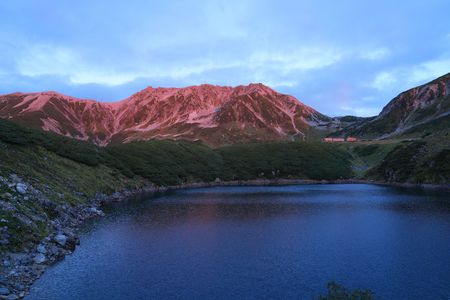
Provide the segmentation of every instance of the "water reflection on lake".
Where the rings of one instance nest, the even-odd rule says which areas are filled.
[[[29,299],[170,299],[291,298],[310,299],[324,293],[327,282],[335,280],[350,288],[370,288],[380,299],[448,299],[450,295],[450,194],[360,184],[346,185],[316,185],[249,187],[228,187],[182,190],[156,197],[111,205],[106,208],[107,216],[85,227],[80,247],[63,261],[48,270],[33,287]]]

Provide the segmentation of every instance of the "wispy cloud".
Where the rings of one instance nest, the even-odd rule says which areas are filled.
[[[293,95],[324,113],[331,115],[354,113],[368,115],[375,109],[379,110],[397,93],[450,71],[449,1],[415,1],[405,6],[394,5],[388,0],[369,2],[353,0],[342,1],[337,5],[325,0],[281,0],[199,1],[195,0],[151,1],[138,0],[125,2],[102,0],[79,0],[75,2],[43,0],[39,1],[24,0],[20,1],[0,1],[0,76],[2,80],[0,93],[29,90],[55,90],[86,98],[97,97],[108,100],[118,100],[147,85],[160,86],[181,86],[204,83],[234,85],[261,82]],[[422,16],[433,15],[433,23]]]
[[[74,53],[71,50],[51,45],[26,45],[21,54],[16,57],[17,69],[20,74],[33,77],[37,76],[58,74],[64,76],[71,72],[71,71],[76,65],[77,60]]]
[[[396,72],[394,71],[384,71],[382,72],[377,74],[374,79],[372,83],[368,86],[370,86],[376,89],[381,90],[389,88],[393,85],[397,83],[398,78]]]
[[[448,57],[437,59],[423,62],[416,65],[396,68],[387,71],[383,71],[377,74],[369,86],[375,89],[380,90],[390,89],[394,86],[398,86],[402,89],[411,88],[419,84],[425,83],[450,72],[450,57]]]
[[[391,52],[388,48],[384,47],[380,47],[382,48],[378,48],[369,50],[361,51],[360,56],[363,60],[364,59],[372,61],[376,61],[384,59],[389,56]]]
[[[308,48],[299,49],[293,52],[254,52],[238,59],[224,59],[207,57],[203,58],[198,58],[175,64],[169,61],[154,62],[150,61],[135,59],[132,68],[119,65],[107,65],[86,59],[81,55],[70,49],[54,45],[31,45],[26,48],[21,56],[17,57],[17,70],[21,75],[33,77],[47,75],[54,75],[69,78],[71,84],[100,84],[112,86],[121,85],[135,80],[139,78],[161,78],[184,79],[193,75],[197,75],[216,70],[238,68],[247,72],[253,72],[257,74],[252,78],[259,79],[274,87],[281,86],[295,86],[296,81],[290,80],[278,80],[267,74],[288,74],[293,72],[320,69],[338,63],[342,56],[340,52],[330,49]]]
[[[340,51],[334,49],[323,47],[324,48],[315,47],[307,48],[303,47],[289,52],[259,52],[251,55],[248,61],[249,68],[271,68],[279,72],[284,74],[296,71],[304,71],[320,69],[335,64],[340,61],[343,55]]]
[[[136,79],[135,74],[123,72],[118,72],[112,69],[115,66],[101,66],[93,64],[89,64],[78,54],[72,50],[62,47],[51,45],[34,45],[26,48],[22,56],[17,58],[17,69],[20,75],[32,77],[47,76],[59,76],[67,79],[73,84],[87,84],[91,83],[107,85],[111,86],[123,84],[132,81]]]
[[[418,66],[414,67],[408,80],[412,83],[418,83],[431,80],[437,77],[445,74],[450,72],[450,57],[428,61],[418,65]]]

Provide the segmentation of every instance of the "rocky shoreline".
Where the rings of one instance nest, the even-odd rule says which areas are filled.
[[[170,186],[159,188],[159,191],[175,190],[180,189],[199,188],[223,186],[253,186],[276,185],[297,185],[320,184],[373,184],[387,186],[392,186],[410,188],[414,188],[430,190],[442,190],[446,191],[450,190],[450,184],[426,184],[410,183],[386,182],[370,180],[354,179],[326,180],[293,179],[285,179],[281,178],[279,179],[262,179],[246,180],[224,181],[217,180],[209,183],[192,183],[180,185]]]
[[[72,253],[79,244],[79,238],[75,231],[90,218],[105,216],[100,207],[106,203],[120,201],[137,194],[153,193],[162,189],[150,185],[137,189],[128,189],[108,195],[99,193],[93,198],[78,205],[56,204],[47,198],[40,190],[25,182],[13,173],[10,178],[0,177],[0,181],[16,193],[4,193],[2,196],[19,205],[27,201],[35,201],[44,207],[51,207],[57,212],[58,216],[50,221],[51,225],[50,231],[46,237],[39,241],[31,241],[19,252],[1,252],[0,271],[0,299],[15,300],[26,296],[32,283],[38,279],[48,267],[61,260],[67,255]],[[22,222],[35,226],[33,222],[42,221],[42,216],[38,214],[32,216],[21,214],[14,206],[4,201],[0,201],[1,208],[11,210],[16,217],[20,218]],[[0,219],[0,244],[7,245],[12,237],[8,232],[8,220]]]
[[[2,253],[0,269],[0,299],[14,300],[23,298],[28,292],[33,282],[40,278],[46,268],[63,259],[66,255],[71,254],[79,243],[79,238],[75,231],[89,219],[104,216],[101,206],[108,203],[121,201],[137,195],[151,195],[160,192],[181,189],[198,188],[222,186],[288,185],[309,184],[341,184],[364,183],[410,187],[441,189],[450,189],[450,185],[423,185],[390,183],[361,180],[335,180],[331,181],[325,180],[281,179],[260,179],[244,181],[223,181],[217,180],[207,183],[192,183],[174,186],[158,187],[150,184],[139,189],[128,189],[108,195],[98,193],[93,199],[78,205],[72,206],[63,204],[58,207],[58,217],[52,220],[52,230],[45,238],[18,252]],[[42,205],[48,205],[45,198],[40,191],[34,188],[15,175],[10,178],[0,177],[1,181],[18,192],[18,196],[11,197],[21,197],[23,201],[42,201]],[[8,237],[5,233],[5,226],[0,226],[0,243],[5,242]]]

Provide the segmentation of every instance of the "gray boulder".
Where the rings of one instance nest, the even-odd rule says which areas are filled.
[[[13,174],[10,175],[10,177],[12,181],[17,183],[18,182],[22,182],[22,180],[18,175],[13,173]]]
[[[105,215],[103,211],[94,207],[91,207],[86,209],[88,214],[94,215],[103,216]]]
[[[40,243],[37,247],[37,250],[39,253],[46,254],[47,252],[45,245],[41,244]]]
[[[5,287],[0,287],[0,295],[9,295],[10,293],[9,289]]]
[[[13,197],[11,193],[7,192],[6,192],[2,194],[2,197],[7,198],[8,198],[8,199]]]
[[[45,262],[46,260],[46,258],[44,254],[40,253],[38,253],[33,259],[36,264],[41,264]]]
[[[22,183],[18,183],[16,186],[17,193],[18,191],[21,194],[26,194],[28,187],[26,184]]]
[[[64,246],[65,246],[65,245],[67,241],[67,236],[63,234],[57,234],[54,238],[54,239],[59,245]]]

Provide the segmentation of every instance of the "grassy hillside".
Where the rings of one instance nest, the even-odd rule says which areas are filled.
[[[419,139],[416,138],[408,139],[372,141],[353,143],[345,143],[340,146],[352,155],[352,168],[355,178],[387,182],[421,184],[450,184],[450,139],[445,131],[437,131],[430,133]]]
[[[128,188],[137,188],[147,184],[154,184],[162,186],[196,182],[209,182],[219,178],[223,180],[240,180],[260,178],[290,177],[297,178],[326,179],[348,178],[352,176],[350,156],[335,146],[318,143],[291,142],[238,145],[215,149],[194,143],[166,141],[139,142],[102,148],[89,143],[75,140],[50,133],[25,128],[5,120],[0,120],[0,230],[0,250],[14,249],[18,250],[43,238],[51,229],[55,220],[77,212],[75,208],[85,206],[98,193],[111,193]],[[18,186],[23,184],[27,189],[26,193],[19,193]]]
[[[126,167],[126,172],[142,176],[159,185],[176,184],[199,181],[212,181],[218,178],[222,180],[246,180],[260,178],[278,178],[333,179],[348,178],[352,176],[350,157],[347,153],[336,146],[320,143],[292,142],[276,142],[235,145],[212,149],[205,146],[184,142],[162,141],[150,141],[106,147],[108,154],[113,156]]]
[[[74,162],[93,167],[103,166],[130,178],[139,175],[158,185],[169,185],[197,181],[212,181],[218,178],[225,180],[235,180],[252,179],[260,177],[272,178],[277,177],[292,177],[318,179],[335,179],[351,177],[350,162],[351,157],[337,145],[307,142],[279,142],[253,143],[228,146],[214,149],[203,145],[190,142],[176,141],[153,141],[114,145],[104,148],[85,142],[67,138],[50,133],[25,128],[4,120],[0,120],[0,141],[7,145],[12,145],[17,149],[41,149],[58,156],[66,158]]]
[[[0,239],[0,250],[11,249],[19,250],[31,243],[36,242],[48,234],[51,229],[53,220],[67,213],[68,208],[85,204],[98,193],[111,193],[127,188],[139,187],[145,184],[144,180],[138,177],[132,178],[127,177],[115,169],[99,164],[99,155],[97,149],[88,144],[76,142],[57,136],[49,135],[24,129],[8,122],[0,121],[0,228],[6,228]],[[17,188],[17,184],[22,184],[26,186],[27,190],[26,194],[21,194]]]
[[[386,156],[389,153],[398,145],[399,141],[372,141],[368,142],[346,143],[340,146],[351,155],[352,167],[353,172],[356,179],[363,179],[367,171],[376,166],[380,164]]]
[[[408,178],[404,176],[392,177],[381,176],[381,171],[391,166],[407,172],[411,166],[405,163],[405,159],[414,153],[420,157],[415,168],[422,171],[416,173],[438,172],[438,166],[433,165],[433,161],[437,161],[441,167],[446,165],[441,162],[450,146],[447,127],[440,121],[421,141],[421,147],[417,147],[416,143],[397,140],[334,144],[315,142],[279,142],[251,143],[212,148],[197,143],[177,141],[153,141],[114,145],[104,148],[88,143],[45,132],[25,128],[5,120],[0,120],[0,152],[2,159],[0,174],[18,173],[33,181],[40,178],[51,186],[83,170],[111,175],[112,187],[123,187],[113,181],[117,180],[129,183],[144,179],[161,186],[203,181],[213,181],[217,178],[224,180],[244,180],[262,178],[338,179],[345,178],[374,178],[385,180],[408,181],[445,182],[445,167],[442,171],[444,179],[437,175]],[[108,184],[94,180],[71,184],[89,191],[108,190]],[[49,174],[60,174],[57,178],[41,176],[46,169]],[[52,190],[61,190],[61,186],[55,185]],[[94,177],[99,180],[104,177],[96,174]],[[73,180],[81,176],[72,176]],[[83,178],[90,177],[84,174]]]
[[[174,185],[184,183],[200,181],[212,181],[221,176],[221,171],[223,168],[223,159],[209,147],[187,142],[161,141],[153,141],[149,142],[138,142],[127,144],[123,144],[110,146],[104,149],[107,154],[104,163],[120,170],[128,176],[139,175],[144,177],[158,185]]]
[[[340,149],[338,145],[328,144],[317,142],[280,142],[276,143],[267,143],[236,145],[219,148],[214,151],[220,154],[225,163],[223,173],[225,179],[279,178],[329,179],[346,179],[353,176],[351,168],[351,156],[344,150]]]
[[[406,142],[399,144],[391,151],[386,156],[381,163],[370,169],[365,175],[365,178],[390,182],[400,182],[438,184],[450,184],[450,148],[449,141],[437,141],[433,139],[428,140]]]
[[[417,125],[405,131],[398,135],[398,137],[407,138],[424,138],[432,136],[442,136],[443,139],[450,139],[450,114],[436,119],[432,121]]]

